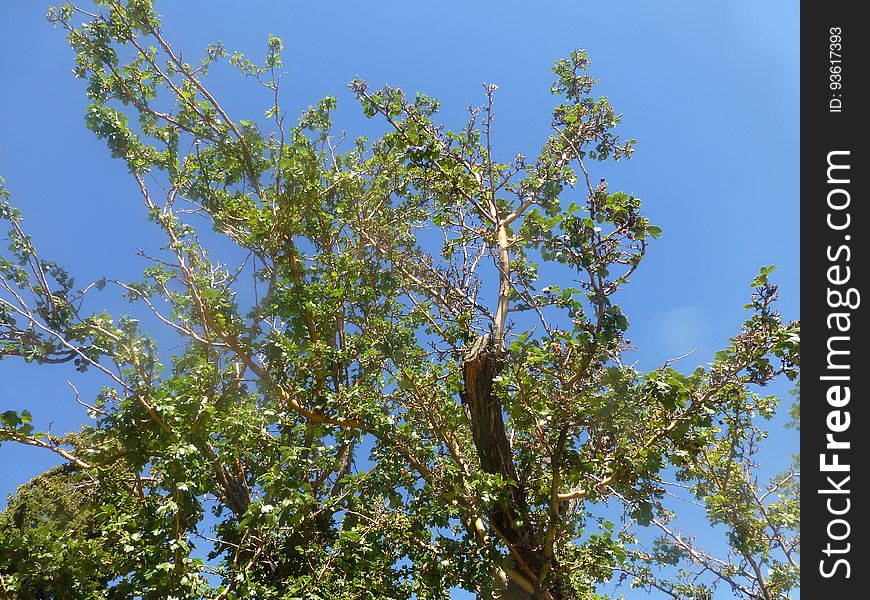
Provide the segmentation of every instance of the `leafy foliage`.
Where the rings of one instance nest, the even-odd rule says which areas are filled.
[[[360,78],[349,84],[365,115],[386,125],[379,139],[346,141],[331,128],[337,100],[327,96],[291,124],[279,103],[282,41],[271,35],[263,64],[214,43],[199,63],[187,63],[163,37],[150,0],[101,0],[94,13],[68,4],[51,9],[49,20],[66,31],[76,58],[75,74],[88,81],[86,124],[128,167],[141,192],[147,217],[166,237],[138,282],[100,281],[79,291],[65,270],[38,255],[4,189],[1,215],[10,225],[8,253],[0,260],[0,355],[43,364],[67,362],[104,374],[107,384],[90,406],[93,422],[64,439],[33,429],[28,411],[3,413],[0,440],[39,446],[59,454],[69,463],[23,486],[1,519],[0,572],[4,588],[23,597],[142,598],[447,598],[453,586],[486,598],[598,598],[604,582],[620,580],[678,597],[706,598],[719,583],[748,598],[780,598],[797,584],[795,471],[760,486],[754,456],[778,401],[757,391],[776,377],[797,377],[799,325],[780,321],[768,266],[756,278],[745,324],[710,365],[685,374],[668,365],[646,374],[622,363],[628,319],[613,299],[662,230],[643,216],[639,199],[590,176],[589,164],[630,157],[633,144],[615,134],[620,118],[606,98],[596,98],[585,51],[555,62],[553,128],[536,158],[499,162],[491,148],[495,86],[488,84],[465,129],[451,131],[437,122],[438,100],[388,87],[374,91]],[[225,60],[270,95],[264,119],[235,120],[205,86],[210,67]],[[710,522],[724,526],[733,555],[716,559],[671,525],[668,490],[687,491],[705,506]],[[85,297],[105,288],[117,288],[134,306],[152,312],[181,342],[181,350],[163,365],[156,344],[133,318],[84,311]],[[609,502],[622,503],[628,516],[620,528],[606,517]],[[639,540],[648,525],[663,532],[651,545]]]

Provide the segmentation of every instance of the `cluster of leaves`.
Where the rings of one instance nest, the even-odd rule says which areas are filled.
[[[3,190],[2,218],[10,224],[9,253],[0,257],[0,355],[42,363],[68,362],[103,373],[108,383],[89,406],[93,421],[73,436],[60,438],[32,429],[28,412],[3,412],[0,439],[44,447],[70,463],[22,488],[1,520],[0,583],[16,593],[49,594],[75,590],[79,597],[214,598],[447,598],[453,586],[486,598],[595,598],[615,576],[677,596],[702,597],[719,580],[748,597],[776,598],[795,585],[793,498],[759,491],[752,458],[763,435],[757,419],[772,414],[777,401],[752,391],[780,376],[796,377],[799,325],[782,322],[772,305],[777,291],[762,270],[744,327],[710,365],[686,375],[667,366],[646,375],[622,364],[628,320],[612,297],[639,266],[649,241],[662,232],[641,213],[640,199],[590,177],[587,162],[628,157],[633,146],[613,133],[620,120],[607,98],[594,98],[587,54],[579,50],[555,64],[553,131],[534,160],[497,161],[491,146],[495,85],[485,85],[485,100],[459,132],[437,124],[438,101],[389,87],[372,91],[362,79],[349,84],[365,115],[383,120],[387,131],[374,142],[361,138],[348,142],[331,128],[337,101],[327,96],[290,125],[279,102],[282,41],[271,35],[263,64],[214,44],[192,65],[165,40],[150,0],[100,0],[94,13],[69,4],[51,10],[49,20],[66,30],[76,57],[76,75],[88,81],[86,124],[130,168],[150,220],[165,235],[165,246],[151,254],[141,282],[102,281],[79,292],[65,270],[40,258]],[[666,475],[674,473],[727,529],[735,557],[714,559],[669,526]],[[263,87],[270,99],[264,119],[233,119],[205,86],[210,69],[223,60]],[[155,343],[132,318],[85,311],[86,293],[116,287],[137,308],[150,312],[181,341],[180,351],[162,365]],[[608,501],[625,503],[628,525],[658,525],[665,535],[648,551],[629,527],[618,529],[599,510]],[[657,566],[683,564],[683,577],[671,578]]]

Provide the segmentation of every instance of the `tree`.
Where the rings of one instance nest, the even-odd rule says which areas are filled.
[[[0,260],[0,354],[44,365],[67,362],[104,374],[107,384],[89,406],[93,421],[67,437],[34,430],[27,410],[3,412],[0,440],[39,446],[59,454],[68,464],[24,486],[0,520],[0,583],[6,593],[51,598],[446,598],[455,586],[488,598],[595,598],[603,582],[622,581],[676,597],[708,598],[718,583],[747,598],[779,598],[797,584],[795,470],[761,486],[753,456],[778,399],[760,395],[760,387],[781,376],[796,378],[800,327],[780,321],[767,266],[753,283],[746,322],[710,365],[685,374],[669,364],[647,374],[623,363],[628,322],[613,297],[640,264],[650,240],[661,233],[641,212],[639,200],[589,173],[594,162],[630,157],[633,145],[613,132],[620,119],[606,98],[594,98],[587,54],[579,50],[555,64],[553,127],[538,156],[499,163],[491,148],[494,84],[460,132],[437,125],[438,100],[388,87],[373,91],[360,78],[349,84],[365,114],[386,126],[378,140],[347,140],[331,126],[337,100],[327,96],[291,124],[280,105],[281,40],[271,35],[263,65],[214,43],[196,65],[185,61],[162,35],[160,20],[149,0],[102,0],[94,12],[68,4],[50,10],[49,20],[66,30],[76,57],[76,75],[88,81],[87,125],[127,167],[166,246],[143,256],[151,262],[139,282],[103,280],[79,290],[65,269],[39,255],[16,209],[4,201],[1,215],[10,225],[9,254]],[[235,119],[206,86],[209,68],[225,59],[271,95],[265,121]],[[731,553],[719,559],[674,527],[667,495],[673,488],[698,498],[713,523],[725,526]],[[182,350],[162,361],[157,342],[132,317],[85,310],[103,288],[114,288],[168,329]],[[623,526],[611,523],[614,503],[624,507]],[[649,525],[660,528],[661,538],[644,540]]]

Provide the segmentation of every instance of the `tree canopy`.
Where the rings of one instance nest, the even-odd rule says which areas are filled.
[[[669,363],[646,374],[623,362],[629,323],[615,299],[661,231],[642,214],[640,200],[594,175],[596,162],[630,158],[634,143],[615,132],[621,119],[607,98],[597,97],[584,50],[554,62],[552,92],[558,100],[537,156],[499,160],[492,148],[494,85],[487,85],[465,128],[454,131],[438,123],[438,100],[356,80],[349,83],[363,113],[383,125],[377,139],[351,138],[331,125],[337,99],[327,96],[294,120],[281,106],[282,40],[270,35],[262,63],[214,43],[194,62],[172,49],[150,0],[102,0],[87,8],[65,4],[50,10],[49,20],[68,34],[77,76],[88,81],[86,124],[129,169],[149,219],[164,237],[164,246],[141,252],[149,264],[139,281],[101,280],[80,288],[65,268],[40,254],[2,184],[0,214],[10,229],[0,262],[0,358],[50,365],[67,362],[105,376],[105,387],[86,403],[92,421],[65,436],[35,430],[27,409],[0,413],[0,441],[33,445],[59,454],[65,463],[23,486],[0,517],[0,593],[19,598],[448,598],[453,587],[487,598],[606,598],[601,584],[612,581],[677,598],[712,598],[717,587],[745,598],[782,598],[798,584],[796,468],[763,482],[755,458],[779,399],[761,392],[776,377],[797,378],[800,325],[779,318],[771,267],[763,267],[747,293],[747,320],[709,364],[684,373]],[[231,116],[208,86],[209,68],[224,60],[271,98],[264,115]],[[728,552],[719,557],[677,526],[673,495],[692,499],[727,538]],[[133,316],[89,309],[114,288],[166,331],[149,333]],[[160,335],[176,350],[159,349]]]

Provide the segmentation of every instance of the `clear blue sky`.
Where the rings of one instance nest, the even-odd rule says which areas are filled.
[[[606,175],[611,187],[639,195],[651,220],[663,228],[663,238],[652,245],[641,268],[619,298],[632,323],[629,336],[639,349],[631,358],[647,370],[696,348],[684,367],[708,361],[742,323],[751,280],[761,265],[777,264],[784,317],[795,320],[799,316],[798,3],[782,0],[615,2],[372,2],[294,3],[262,0],[245,2],[189,0],[156,4],[166,17],[165,36],[192,59],[210,42],[221,39],[229,49],[261,57],[269,32],[284,38],[286,49],[285,103],[292,113],[328,93],[339,96],[339,123],[353,136],[371,128],[346,90],[346,83],[358,73],[373,85],[388,83],[441,98],[443,119],[452,127],[462,126],[466,105],[481,102],[481,81],[497,83],[497,149],[504,158],[536,154],[546,135],[552,98],[548,92],[551,62],[579,46],[589,50],[598,93],[609,97],[623,117],[622,134],[639,140],[634,159],[599,169],[592,176]],[[45,22],[43,3],[0,1],[0,77],[0,170],[42,254],[66,264],[80,285],[104,276],[133,279],[145,265],[133,253],[158,244],[123,164],[111,160],[105,145],[83,127],[84,84],[72,77],[72,55],[62,33]],[[86,399],[102,381],[65,367],[39,368],[0,360],[0,410],[30,408],[38,428],[51,424],[57,434],[77,427],[85,417],[65,382],[74,380]],[[7,493],[56,461],[42,451],[5,444],[0,450],[0,507]],[[242,118],[260,117],[268,102],[253,85],[219,84],[215,90],[230,113]],[[796,435],[776,432],[767,456],[780,467],[797,447]]]

